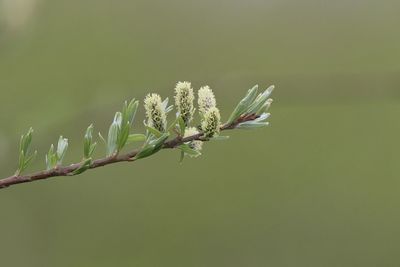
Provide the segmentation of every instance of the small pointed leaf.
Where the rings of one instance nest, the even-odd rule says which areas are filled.
[[[162,136],[162,133],[156,129],[150,126],[146,126],[148,125],[145,126],[148,131],[156,137],[158,138]]]
[[[128,136],[127,144],[129,144],[135,142],[141,142],[145,141],[146,137],[145,135],[141,134],[132,134]]]
[[[177,147],[179,148],[179,149],[185,153],[189,155],[195,156],[195,157],[200,155],[202,154],[198,151],[191,148],[190,147],[188,144],[183,144]]]

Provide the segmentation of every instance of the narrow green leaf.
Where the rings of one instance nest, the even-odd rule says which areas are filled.
[[[56,154],[57,158],[57,162],[58,164],[62,164],[62,162],[65,156],[68,146],[68,139],[64,138],[62,137],[64,136],[60,136],[58,143]]]
[[[37,151],[35,151],[31,156],[26,159],[24,164],[23,166],[23,170],[27,168],[32,161],[37,157]]]
[[[274,88],[274,86],[269,86],[264,92],[258,96],[250,106],[246,112],[248,114],[252,114],[257,113],[258,110],[267,102],[268,98],[272,92]]]
[[[232,113],[229,118],[227,122],[229,124],[233,122],[239,118],[249,107],[253,101],[254,101],[257,95],[258,87],[258,85],[257,85],[250,89],[249,89],[245,97],[241,100]]]
[[[24,145],[25,140],[24,142],[25,136],[26,135],[21,135],[20,140],[19,147],[19,151],[22,152],[24,151],[24,147],[23,149]]]
[[[130,130],[130,125],[128,121],[126,124],[127,125],[123,125],[119,132],[118,139],[118,146],[117,150],[119,151],[123,150],[122,149],[125,145],[128,139]]]
[[[107,142],[103,136],[102,136],[100,132],[98,134],[99,138],[103,141],[104,145],[107,146]]]
[[[122,119],[122,113],[120,112],[116,112],[115,116],[114,117],[113,122],[115,123],[120,127],[121,127]]]
[[[154,146],[150,145],[145,145],[147,146],[144,146],[141,150],[135,157],[136,159],[140,159],[145,158],[153,154],[153,152]]]
[[[135,157],[137,159],[139,159],[147,157],[152,155],[159,151],[162,147],[165,141],[169,136],[169,134],[167,133],[163,133],[159,138],[152,140],[146,145],[143,148]]]
[[[178,122],[180,131],[180,135],[183,136],[184,136],[186,127],[185,123],[182,117],[180,116],[179,115]]]
[[[68,175],[71,176],[72,176],[80,174],[84,172],[89,169],[92,162],[92,160],[93,159],[89,158],[87,159],[83,162],[82,163],[80,167]]]
[[[129,121],[132,126],[134,119],[136,115],[137,110],[139,105],[139,101],[133,101],[132,103],[132,100],[129,106],[128,105],[129,115]]]
[[[252,129],[264,127],[269,125],[269,123],[267,122],[245,122],[240,124],[235,128],[240,129]]]
[[[172,111],[173,109],[173,105],[169,106],[165,109],[166,114],[167,113],[168,113]]]
[[[138,106],[138,101],[134,99],[132,99],[129,103],[129,105],[127,101],[124,103],[121,115],[122,119],[121,124],[122,126],[128,124],[131,126],[135,117]]]
[[[169,136],[169,133],[165,133],[157,139],[151,142],[152,145],[154,145],[154,153],[159,151],[162,147]]]
[[[167,96],[162,103],[162,106],[164,110],[166,110],[168,106],[169,100],[169,99]]]
[[[266,120],[270,117],[270,113],[263,113],[261,114],[260,114],[258,118],[253,121],[254,122],[262,122]]]
[[[97,145],[96,141],[95,143],[92,144],[90,148],[89,155],[91,158],[93,156],[95,149]]]
[[[269,98],[264,104],[263,106],[258,109],[256,113],[257,115],[267,112],[271,105],[273,101],[273,99]]]
[[[165,112],[168,113],[173,110],[173,105],[169,106],[168,105],[169,99],[168,97],[162,102],[162,106]]]
[[[57,157],[55,153],[54,152],[54,148],[53,144],[52,144],[46,156],[46,162],[47,170],[49,170],[55,168],[57,163]]]
[[[117,115],[120,112],[117,112],[114,120],[109,129],[107,141],[107,156],[110,156],[117,152],[117,145],[118,135],[120,127],[120,123],[119,118],[121,117]]]
[[[23,151],[25,156],[26,155],[28,154],[29,147],[31,143],[32,139],[32,136],[33,130],[34,129],[30,128],[27,133],[21,136],[20,145],[20,151]]]
[[[96,145],[96,143],[93,144],[93,130],[94,128],[92,124],[91,124],[87,129],[85,133],[84,140],[84,158],[86,159],[91,158],[95,149]]]
[[[130,134],[128,138],[127,143],[128,144],[135,142],[141,142],[145,141],[146,137],[144,134]]]
[[[179,115],[175,118],[175,119],[170,125],[167,130],[167,132],[171,131],[177,124],[178,123]]]
[[[179,149],[185,153],[189,155],[196,156],[202,155],[201,154],[200,152],[195,150],[191,148],[190,147],[188,144],[183,144],[177,147],[179,148]]]
[[[30,147],[32,140],[33,130],[34,129],[30,128],[27,133],[22,135],[20,139],[19,150],[18,168],[16,172],[17,176],[18,175],[24,170],[25,170],[34,157],[33,156],[35,155],[30,155]]]
[[[24,152],[25,151],[21,150],[19,156],[19,160],[17,174],[18,174],[23,171],[25,163],[25,157]]]
[[[118,126],[116,123],[113,123],[110,127],[107,142],[107,156],[110,156],[116,152],[117,148],[117,144]]]
[[[148,131],[156,137],[158,138],[162,136],[162,133],[156,129],[150,126],[146,126],[148,125],[145,126]]]

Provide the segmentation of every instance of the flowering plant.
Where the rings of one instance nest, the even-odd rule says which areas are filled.
[[[271,86],[258,95],[258,86],[249,89],[246,95],[238,104],[225,123],[221,123],[221,116],[214,93],[209,86],[204,86],[199,89],[197,102],[200,120],[200,124],[196,126],[192,124],[196,110],[194,106],[195,98],[194,91],[190,82],[177,82],[175,89],[175,103],[176,113],[174,121],[168,125],[167,114],[173,110],[173,106],[168,106],[169,98],[163,99],[157,94],[153,93],[146,96],[144,100],[146,119],[144,123],[146,129],[145,133],[131,133],[133,122],[140,102],[134,99],[129,102],[125,102],[121,111],[116,113],[110,126],[106,139],[99,132],[99,137],[104,142],[106,149],[106,157],[94,160],[93,155],[97,146],[93,139],[93,125],[89,126],[84,134],[83,149],[83,158],[79,163],[63,166],[62,163],[68,148],[68,139],[60,136],[57,146],[51,145],[49,151],[45,156],[46,170],[24,176],[22,172],[32,163],[38,152],[31,152],[31,146],[33,131],[31,127],[26,134],[21,136],[18,167],[14,175],[0,180],[0,188],[8,187],[12,185],[60,176],[74,176],[91,169],[119,162],[131,162],[151,156],[161,150],[167,148],[180,150],[181,162],[185,156],[200,157],[204,142],[216,140],[224,140],[230,137],[221,135],[222,131],[234,129],[253,129],[267,126],[270,113],[267,113],[272,101],[269,97],[275,86]],[[134,142],[142,142],[139,147],[126,153],[121,152],[129,144]],[[172,133],[175,137],[169,138]]]

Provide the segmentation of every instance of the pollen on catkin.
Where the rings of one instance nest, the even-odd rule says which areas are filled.
[[[218,108],[214,107],[212,107],[205,112],[204,117],[201,124],[201,129],[207,138],[208,137],[212,137],[219,134],[220,128],[220,113]]]
[[[189,147],[199,152],[200,152],[202,148],[203,142],[198,140],[195,140],[188,142]],[[188,127],[190,128],[186,128],[185,131],[184,138],[187,137],[192,136],[200,133],[199,132],[195,127]],[[199,155],[189,155],[192,157],[196,157]]]
[[[148,126],[152,127],[156,129],[161,132],[165,132],[167,126],[166,113],[163,107],[161,97],[157,94],[151,93],[153,94],[148,94],[145,98],[144,102],[144,106],[146,111],[147,122]]]
[[[194,98],[193,87],[192,89],[191,84],[192,83],[184,81],[186,82],[179,82],[176,84],[175,91],[175,102],[177,109],[185,124],[187,126],[190,122],[192,120],[195,109],[193,104]]]
[[[216,100],[213,92],[209,86],[204,86],[200,88],[198,92],[198,104],[200,113],[201,113],[204,115],[210,108],[215,107],[216,107]]]

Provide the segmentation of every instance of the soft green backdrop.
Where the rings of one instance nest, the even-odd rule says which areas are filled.
[[[400,2],[387,0],[319,1],[273,0],[171,1],[85,0],[0,0],[0,173],[2,178],[15,172],[18,137],[32,125],[35,129],[34,145],[39,151],[39,157],[31,171],[44,168],[44,153],[60,134],[69,137],[71,145],[66,161],[70,162],[80,159],[82,132],[91,122],[103,133],[123,100],[134,97],[142,100],[147,92],[154,91],[172,97],[174,83],[179,80],[190,80],[196,88],[207,83],[213,88],[225,120],[235,103],[256,82],[264,87],[276,84],[270,128],[254,131],[236,131],[231,134],[231,141],[206,144],[203,157],[179,165],[177,151],[164,151],[151,158],[132,164],[121,164],[95,170],[74,178],[59,178],[0,190],[0,266],[59,267],[116,266],[171,267],[346,266],[400,266],[400,76]],[[142,108],[135,125],[139,132],[143,113]]]

